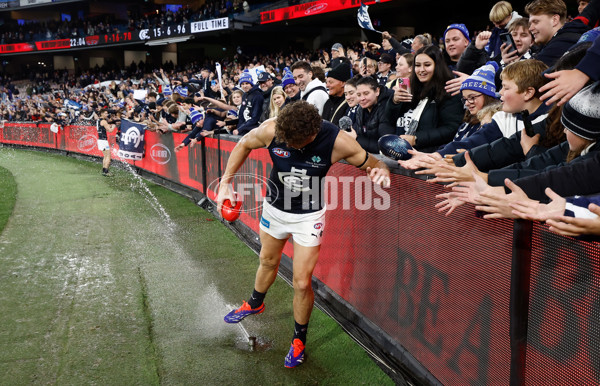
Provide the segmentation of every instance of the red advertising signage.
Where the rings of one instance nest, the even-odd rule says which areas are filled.
[[[293,19],[347,9],[360,7],[361,3],[361,0],[320,0],[273,10],[261,12],[260,16],[261,24],[276,22]],[[379,3],[391,1],[392,0],[381,0],[377,1],[367,1],[362,3],[369,5],[377,2]]]

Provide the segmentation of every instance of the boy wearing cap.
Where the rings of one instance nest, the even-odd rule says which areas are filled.
[[[262,110],[264,112],[268,110],[271,97],[271,93],[274,87],[274,81],[272,76],[268,72],[264,71],[258,74],[257,79],[258,88],[259,87],[263,93],[263,98],[264,98]]]

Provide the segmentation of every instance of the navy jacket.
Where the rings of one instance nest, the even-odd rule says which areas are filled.
[[[264,99],[262,90],[256,84],[249,92],[244,94],[242,98],[242,104],[239,111],[239,122],[237,128],[239,135],[243,135],[255,128],[258,127],[260,118],[262,113]]]
[[[597,194],[600,190],[600,156],[600,151],[592,152],[586,157],[580,157],[579,162],[571,162],[563,166],[550,169],[537,174],[515,180],[514,183],[520,187],[527,195],[530,199],[547,201],[548,199],[544,192],[545,188],[549,187],[558,194],[564,197],[579,195],[586,195]]]

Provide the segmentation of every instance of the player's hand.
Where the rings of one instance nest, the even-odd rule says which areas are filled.
[[[371,181],[376,184],[386,188],[390,186],[391,182],[389,170],[386,168],[373,168],[367,167],[366,171]]]
[[[230,200],[232,206],[235,206],[236,202],[236,199],[234,194],[233,187],[231,183],[226,183],[222,179],[219,188],[217,198],[217,211],[219,215],[221,215],[221,211],[223,204],[226,199]]]

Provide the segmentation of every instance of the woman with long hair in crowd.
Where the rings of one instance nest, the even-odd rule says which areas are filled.
[[[278,117],[279,112],[286,102],[286,94],[281,86],[277,86],[272,89],[271,94],[270,101],[267,109],[263,112],[260,123],[270,118]]]
[[[462,121],[464,112],[459,95],[451,96],[445,90],[445,84],[452,76],[439,49],[434,46],[430,45],[421,48],[415,54],[413,71],[410,77],[410,88],[399,85],[395,87],[393,97],[387,102],[386,114],[392,122],[396,122],[397,133],[415,148],[421,151],[432,151],[441,145],[451,141]]]
[[[412,53],[405,53],[407,54],[398,55],[397,64],[395,68],[396,72],[396,78],[388,83],[385,87],[392,89],[400,82],[403,83],[405,78],[409,78],[413,70],[414,56]]]

